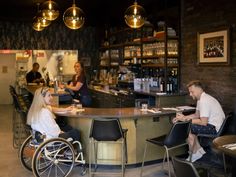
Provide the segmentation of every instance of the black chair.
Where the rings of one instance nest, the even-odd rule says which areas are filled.
[[[233,117],[233,112],[229,112],[231,113],[228,113],[221,126],[217,134],[197,134],[199,141],[199,142],[204,149],[211,157],[210,159],[214,162],[218,159],[218,152],[212,147],[213,145],[213,140],[218,137],[222,135],[224,135],[227,130],[228,125],[230,121]],[[200,167],[205,166],[203,167],[208,168],[208,172],[211,167],[211,166],[208,160],[207,163],[209,165],[202,164],[198,162],[198,163],[195,164]],[[226,164],[224,154],[223,155],[223,165],[225,173],[226,173]],[[218,160],[219,161],[221,161],[222,160]]]
[[[177,122],[173,124],[168,134],[166,135],[164,135],[150,139],[146,139],[146,143],[144,152],[143,157],[141,172],[141,177],[142,175],[145,158],[147,148],[147,144],[150,143],[160,146],[162,146],[165,148],[165,152],[163,160],[163,170],[164,168],[165,156],[167,159],[168,169],[168,173],[169,177],[171,177],[170,169],[169,156],[169,151],[174,149],[178,148],[187,144],[186,140],[188,137],[190,129],[191,123],[191,121],[188,121],[184,122]]]
[[[89,177],[93,174],[106,174],[106,175],[110,174],[114,174],[115,173],[104,172],[96,172],[97,166],[97,161],[98,143],[101,142],[109,143],[109,142],[113,143],[117,143],[121,144],[121,166],[122,170],[121,173],[117,173],[115,174],[120,174],[124,177],[125,163],[126,161],[127,163],[127,152],[126,137],[127,129],[123,130],[119,121],[119,119],[101,118],[99,119],[93,119],[91,126],[90,132],[89,155]],[[95,168],[92,172],[92,154],[94,157],[94,162]]]
[[[10,93],[12,97],[14,109],[13,112],[13,117],[12,115],[13,121],[12,120],[13,126],[13,147],[18,149],[28,135],[28,133],[25,128],[26,121],[28,108],[27,107],[21,95],[18,95],[14,87],[10,85],[9,88]]]
[[[185,160],[183,160],[173,157],[172,160],[172,162],[175,174],[176,177],[200,177],[200,176],[197,171],[193,164],[191,164],[193,163]]]

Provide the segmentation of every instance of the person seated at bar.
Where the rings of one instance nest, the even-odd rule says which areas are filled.
[[[36,90],[34,96],[33,101],[29,110],[27,117],[27,124],[31,126],[32,129],[39,132],[44,135],[46,135],[46,139],[54,138],[59,137],[67,139],[67,138],[71,138],[78,141],[80,140],[80,132],[76,129],[75,129],[68,125],[62,129],[59,127],[55,120],[55,116],[53,112],[62,111],[70,111],[73,109],[72,107],[62,108],[55,107],[51,106],[52,102],[52,98],[49,87],[41,87]]]
[[[74,68],[76,73],[75,76],[74,74],[70,83],[65,85],[60,85],[61,88],[69,89],[69,90],[73,91],[74,95],[72,93],[73,98],[78,99],[79,99],[82,105],[87,107],[91,105],[91,97],[88,90],[87,85],[84,68],[83,64],[81,62],[77,62],[74,64]]]
[[[40,72],[38,72],[40,66],[39,65],[36,61],[34,64],[33,62],[33,67],[31,71],[27,73],[26,78],[27,83],[39,83],[37,84],[41,83],[44,83],[44,78],[43,80],[42,76]]]
[[[191,97],[195,100],[197,101],[196,111],[194,114],[186,115],[186,116],[182,114],[177,114],[176,118],[173,119],[173,122],[178,121],[185,121],[190,120],[192,121],[191,130],[188,139],[189,149],[189,153],[192,153],[192,156],[191,161],[194,162],[199,159],[206,153],[202,147],[201,146],[196,135],[201,133],[204,134],[217,134],[225,118],[225,115],[219,102],[213,97],[206,93],[205,92],[203,88],[203,84],[200,81],[196,80],[195,81],[191,81],[187,86]],[[190,161],[190,155],[186,160]]]

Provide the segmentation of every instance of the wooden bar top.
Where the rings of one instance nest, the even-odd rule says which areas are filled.
[[[129,118],[134,117],[132,118],[149,117],[170,116],[172,116],[176,114],[176,111],[172,110],[162,110],[159,112],[155,113],[147,111],[142,111],[141,109],[133,107],[129,108],[84,108],[81,110],[79,109],[67,112],[56,112],[55,114],[57,115],[71,117],[77,117],[96,118]]]

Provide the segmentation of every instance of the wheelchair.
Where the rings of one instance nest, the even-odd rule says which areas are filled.
[[[27,138],[25,140],[22,144],[19,151],[19,156],[21,163],[27,170],[32,171],[35,177],[65,177],[69,175],[75,165],[81,165],[82,168],[81,173],[82,176],[86,174],[85,160],[84,160],[81,143],[78,141],[73,141],[70,137],[69,139],[57,138],[52,138],[48,140],[45,140],[45,136],[39,132],[31,130],[31,135]]]

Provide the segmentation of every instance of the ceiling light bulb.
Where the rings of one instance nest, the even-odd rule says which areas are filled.
[[[125,12],[125,16],[124,14],[125,21],[128,26],[132,28],[139,28],[143,26],[146,20],[146,13],[143,7],[137,4],[137,2],[134,2],[134,4],[128,7],[126,11]]]
[[[65,24],[68,28],[76,30],[77,29],[81,28],[83,25],[85,21],[85,16],[83,11],[78,6],[77,8],[75,4],[73,4],[72,7],[68,8],[64,13],[63,16],[63,20]]]

